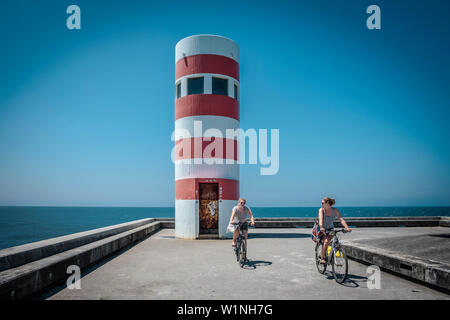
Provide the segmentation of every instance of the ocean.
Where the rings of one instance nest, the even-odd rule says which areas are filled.
[[[174,207],[168,207],[49,207],[0,207],[0,249],[19,245],[88,230],[145,218],[174,218]],[[378,217],[423,216],[450,216],[450,207],[338,207],[343,217]],[[318,207],[252,207],[255,218],[270,217],[316,217]]]

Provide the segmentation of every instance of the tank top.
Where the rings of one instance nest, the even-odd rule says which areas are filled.
[[[335,217],[335,213],[334,208],[330,208],[332,209],[331,212],[332,212],[331,216],[327,216],[325,212],[325,209],[323,209],[323,225],[325,229],[333,229],[334,227],[334,223],[333,223],[336,216]]]
[[[244,206],[244,210],[241,212],[238,208],[238,206],[236,206],[232,209],[236,211],[236,213],[235,218],[236,216],[239,222],[245,222],[247,220],[247,216],[249,211],[249,208],[246,206]]]

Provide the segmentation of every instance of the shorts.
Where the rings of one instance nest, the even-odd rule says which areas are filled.
[[[248,230],[248,223],[246,222],[242,222],[244,223],[239,223],[239,227],[240,227],[242,231],[244,231]]]
[[[334,228],[327,228],[329,229],[325,229],[324,233],[328,236],[330,232],[334,230]],[[324,237],[324,234],[322,234],[319,239],[320,239],[320,241],[321,243]]]

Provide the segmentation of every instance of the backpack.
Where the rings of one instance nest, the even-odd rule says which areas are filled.
[[[311,234],[312,240],[313,242],[318,243],[320,242],[320,238],[321,238],[319,234],[320,230],[319,221],[318,223],[318,218],[316,218],[315,221],[312,231],[312,236]]]

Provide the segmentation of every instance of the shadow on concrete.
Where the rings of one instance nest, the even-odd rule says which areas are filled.
[[[86,276],[110,261],[121,255],[140,243],[155,235],[163,229],[159,229],[154,232],[149,234],[143,238],[135,242],[128,245],[109,256],[104,258],[100,261],[92,265],[87,267],[81,271],[80,277],[81,285],[82,287],[82,279]],[[56,294],[61,291],[67,288],[66,279],[64,279],[48,287],[41,290],[30,297],[30,300],[45,300]]]
[[[257,268],[258,267],[263,266],[267,266],[272,265],[272,262],[268,261],[250,260],[248,260],[244,266],[243,268],[246,269],[253,270]]]
[[[176,239],[176,237],[174,236],[169,235],[167,236],[161,235],[163,236],[158,236],[157,239]]]
[[[443,234],[431,234],[428,236],[435,237],[445,238],[449,239],[450,237],[450,233],[447,233]]]
[[[309,234],[293,233],[249,233],[249,236],[247,236],[251,239],[252,238],[311,238],[311,235]]]
[[[359,284],[357,283],[366,282],[368,278],[364,276],[360,276],[352,274],[348,274],[345,281],[340,285],[342,285],[346,287],[353,288],[358,288],[359,286]],[[327,279],[330,280],[335,280],[333,275],[332,272],[328,271],[327,274]]]

